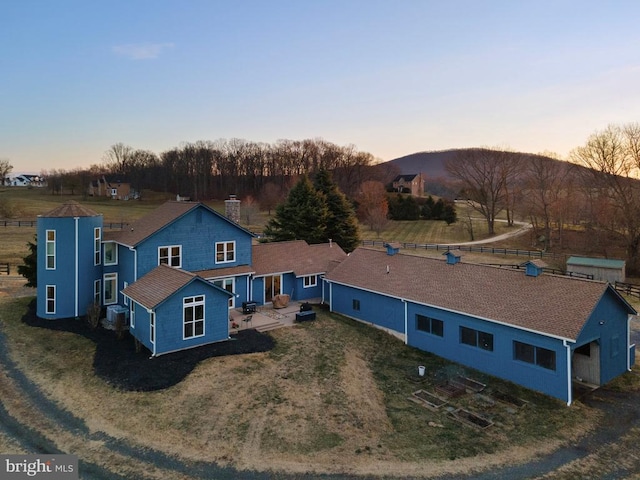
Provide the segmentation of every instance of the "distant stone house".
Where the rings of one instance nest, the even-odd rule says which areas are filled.
[[[88,192],[89,196],[100,197],[106,197],[118,200],[128,200],[134,198],[135,194],[132,189],[129,181],[122,176],[112,175],[103,175],[96,179],[92,180],[88,188]]]
[[[423,196],[425,189],[425,181],[422,174],[409,174],[405,175],[399,175],[394,178],[392,185],[395,191],[400,193],[407,192],[414,196]]]

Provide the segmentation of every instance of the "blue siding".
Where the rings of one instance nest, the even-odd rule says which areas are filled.
[[[155,353],[158,355],[224,340],[229,339],[229,317],[227,303],[229,296],[217,288],[202,280],[195,280],[177,292],[156,308],[156,340]],[[183,339],[183,298],[198,295],[205,295],[205,335],[197,338]],[[154,349],[150,341],[150,333],[149,329],[150,321],[149,313],[142,306],[136,306],[136,312],[135,327],[129,331],[153,353]]]
[[[422,350],[428,351],[447,359],[476,369],[566,401],[568,400],[567,381],[567,352],[562,341],[545,336],[499,324],[435,308],[408,303],[408,344]],[[554,351],[556,356],[556,371],[514,359],[514,341],[520,342]],[[460,326],[462,326],[493,335],[493,352],[460,343]],[[416,313],[443,321],[444,325],[443,338],[416,329]]]
[[[262,277],[252,278],[251,287],[251,298],[250,300],[255,302],[260,305],[263,305],[265,297],[264,292],[264,278]]]
[[[589,318],[578,339],[577,346],[595,339],[599,339],[600,349],[600,383],[605,384],[617,376],[627,371],[627,354],[629,346],[627,336],[628,313],[613,291],[608,289]]]
[[[407,315],[408,345],[430,352],[447,359],[473,368],[563,400],[568,401],[567,349],[563,345],[562,341],[541,335],[516,329],[511,327],[435,308],[407,302]],[[404,323],[405,305],[401,300],[333,283],[331,287],[331,310],[358,319],[404,334]],[[555,371],[514,359],[514,340],[554,351],[556,356],[556,367]],[[462,326],[493,335],[493,352],[460,343],[460,326]],[[415,314],[442,320],[444,324],[443,337],[416,330]],[[359,302],[359,310],[354,309],[354,299]]]
[[[200,206],[173,222],[138,245],[138,277],[139,279],[158,265],[158,246],[182,245],[182,269],[192,271],[247,265],[251,264],[251,249],[252,235],[230,222],[214,214],[204,207]],[[215,264],[215,243],[228,241],[235,241],[235,262]],[[197,214],[198,209],[202,212],[201,216]]]
[[[36,313],[39,317],[53,319],[66,318],[85,315],[88,307],[93,301],[94,280],[101,279],[102,265],[94,265],[94,228],[102,226],[102,215],[91,217],[78,217],[77,222],[77,240],[76,236],[76,220],[71,217],[39,217],[37,224],[38,259],[37,264],[38,288]],[[46,230],[54,230],[56,234],[55,255],[56,261],[55,270],[46,270]],[[56,289],[56,309],[55,314],[46,314],[46,285],[54,285]]]
[[[402,301],[397,299],[366,291],[351,287],[335,284],[331,284],[332,291],[331,304],[331,310],[336,312],[404,334],[404,305]],[[354,299],[356,304],[360,309],[354,308]]]
[[[304,288],[304,278],[302,277],[296,278],[295,295],[294,300],[306,300],[316,298],[320,298],[322,294],[322,283],[323,281],[320,275],[316,275],[317,286]]]

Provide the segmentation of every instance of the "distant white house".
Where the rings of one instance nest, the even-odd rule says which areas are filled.
[[[7,186],[26,187],[24,186],[38,187],[42,187],[46,186],[46,182],[44,178],[38,175],[28,174],[13,174],[5,178],[4,185]]]

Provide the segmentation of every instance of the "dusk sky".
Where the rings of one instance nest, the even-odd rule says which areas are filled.
[[[384,161],[419,151],[479,146],[502,147],[533,153],[552,151],[563,157],[609,123],[640,122],[640,1],[469,0],[407,1],[216,0],[136,1],[0,0],[0,159],[8,159],[16,172],[37,173],[44,169],[71,169],[100,163],[106,149],[118,142],[159,153],[186,142],[235,138],[272,143],[280,139],[322,138],[338,145],[352,144]]]

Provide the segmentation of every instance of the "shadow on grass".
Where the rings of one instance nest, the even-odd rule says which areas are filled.
[[[168,388],[182,381],[201,361],[214,357],[261,352],[265,352],[274,348],[276,342],[268,335],[252,330],[244,330],[232,335],[230,340],[207,345],[151,358],[148,350],[144,346],[140,352],[135,352],[135,343],[133,338],[127,331],[122,339],[118,339],[115,332],[99,327],[92,330],[85,320],[72,318],[56,320],[49,320],[36,317],[36,304],[34,299],[22,320],[28,326],[68,332],[83,336],[96,344],[96,351],[93,364],[95,374],[111,385],[126,391],[153,391]]]

